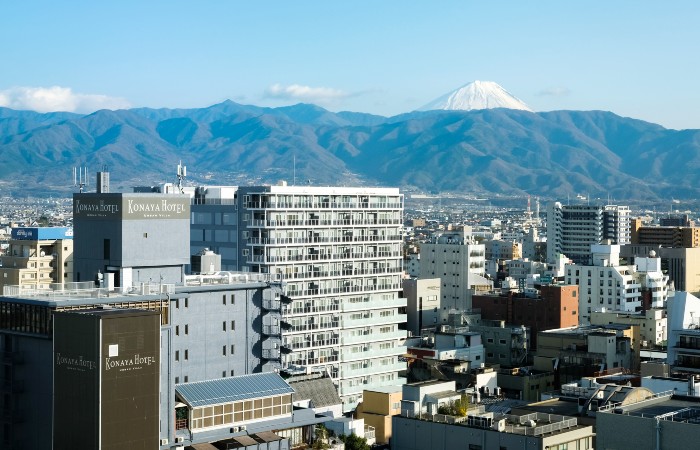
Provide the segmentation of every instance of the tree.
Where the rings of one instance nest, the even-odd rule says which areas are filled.
[[[370,450],[370,447],[368,443],[366,438],[361,438],[354,433],[348,436],[344,435],[339,436],[339,439],[345,443],[345,450]]]
[[[329,449],[330,445],[328,443],[328,431],[324,425],[320,424],[315,429],[315,439],[312,446],[312,450],[322,450]]]
[[[468,396],[464,393],[462,393],[461,398],[455,401],[452,401],[448,404],[439,407],[437,411],[441,414],[450,415],[460,417],[465,417],[469,408],[469,400]]]

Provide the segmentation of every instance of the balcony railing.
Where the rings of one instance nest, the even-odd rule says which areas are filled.
[[[348,252],[340,253],[322,253],[299,255],[270,255],[266,258],[264,254],[255,254],[247,256],[247,262],[252,263],[277,263],[303,261],[322,261],[345,260],[351,260],[373,258],[371,259],[382,258],[397,258],[403,256],[400,251],[379,251],[377,252],[368,252],[352,253]]]
[[[267,201],[259,202],[252,201],[245,203],[247,209],[399,209],[404,207],[401,202],[333,202],[330,201],[326,202],[321,201],[309,202],[302,201],[286,202],[273,202]]]
[[[251,219],[249,222],[249,227],[301,227],[324,226],[354,226],[377,225],[402,225],[402,218],[390,218],[388,219],[374,219],[368,220],[350,219],[328,220],[315,219],[295,220],[286,220]]]
[[[319,243],[332,243],[363,242],[402,241],[402,235],[361,235],[359,236],[336,236],[330,237],[322,236],[316,237],[270,238],[264,238],[252,237],[247,240],[247,245],[284,245],[303,244],[303,245]]]

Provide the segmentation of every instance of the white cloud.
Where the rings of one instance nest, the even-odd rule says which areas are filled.
[[[0,106],[21,110],[30,110],[40,112],[52,112],[59,111],[83,113],[90,113],[100,109],[121,109],[130,107],[129,102],[122,98],[110,97],[105,95],[74,93],[71,88],[54,86],[50,87],[15,87],[0,91]]]
[[[560,97],[569,95],[571,92],[569,88],[563,87],[551,87],[542,90],[536,94],[539,96],[547,96]]]
[[[294,84],[286,86],[279,84],[275,84],[266,89],[264,97],[267,98],[326,104],[331,103],[352,96],[341,90],[325,87],[313,87]]]

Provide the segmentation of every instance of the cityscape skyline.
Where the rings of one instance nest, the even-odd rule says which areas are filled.
[[[268,107],[310,102],[334,111],[347,110],[391,116],[417,109],[444,94],[474,80],[494,80],[536,110],[605,110],[675,128],[700,128],[691,111],[700,99],[700,92],[692,89],[699,67],[690,55],[700,32],[692,25],[699,7],[691,2],[678,2],[669,7],[661,4],[620,2],[612,5],[596,2],[583,5],[538,4],[538,8],[505,1],[494,5],[448,2],[438,8],[392,2],[371,5],[311,3],[303,5],[210,3],[205,7],[163,2],[106,4],[76,3],[60,5],[40,1],[30,4],[6,4],[1,7],[0,37],[6,42],[4,68],[0,78],[0,105],[16,109],[88,112],[103,108],[152,107],[204,107],[227,99]]]

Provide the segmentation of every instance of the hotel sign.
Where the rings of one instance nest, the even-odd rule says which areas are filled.
[[[116,370],[123,372],[125,371],[138,370],[156,363],[156,358],[153,356],[142,356],[138,354],[134,354],[133,356],[120,359],[107,357],[105,360],[105,371]]]
[[[74,217],[84,219],[105,220],[132,220],[155,219],[189,219],[190,207],[189,197],[174,195],[160,195],[156,196],[148,195],[129,196],[117,195],[78,195],[74,195],[73,206]]]

